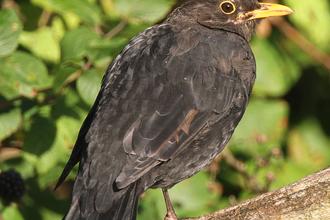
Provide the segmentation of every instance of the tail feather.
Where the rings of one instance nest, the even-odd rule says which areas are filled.
[[[136,219],[138,205],[138,201],[141,194],[137,192],[137,187],[135,182],[134,185],[134,189],[133,189],[129,192],[125,194],[120,206],[121,206],[118,212],[118,217],[114,219]]]
[[[126,190],[126,191],[120,199],[114,203],[112,207],[110,208],[108,212],[100,214],[99,219],[125,220],[136,220],[137,212],[139,197],[142,195],[143,191],[139,189],[138,185],[139,186],[138,182],[135,182],[128,187],[121,190]]]
[[[137,181],[125,188],[120,190],[120,191],[124,190],[126,192],[119,192],[123,195],[116,201],[113,201],[112,205],[106,212],[102,213],[97,212],[96,207],[89,207],[89,214],[80,209],[83,207],[81,205],[82,203],[78,201],[72,201],[72,205],[69,211],[63,220],[87,220],[91,219],[100,220],[136,220],[139,197],[141,196],[144,191],[140,187],[139,181]],[[82,199],[90,199],[95,197],[91,197],[89,198],[79,198]],[[120,193],[118,192],[112,192],[115,193]],[[110,200],[113,198],[109,198]],[[84,212],[84,216],[83,213]]]

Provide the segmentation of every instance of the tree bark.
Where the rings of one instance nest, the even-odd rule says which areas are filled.
[[[220,210],[213,213],[194,218],[188,218],[194,220],[237,219],[242,219],[246,220],[253,219],[313,219],[330,219],[330,166],[320,171],[279,189],[261,195],[253,199],[247,200],[237,205]]]

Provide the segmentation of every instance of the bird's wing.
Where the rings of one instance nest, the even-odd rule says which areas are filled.
[[[152,63],[153,59],[161,60],[160,67],[154,66],[161,71],[152,74],[149,80],[159,80],[163,82],[154,87],[155,106],[146,114],[141,114],[127,130],[123,139],[123,147],[127,155],[126,163],[116,179],[117,188],[124,188],[141,177],[151,169],[159,164],[168,160],[188,145],[201,130],[209,123],[213,123],[226,115],[236,99],[242,99],[245,106],[249,95],[245,93],[251,89],[246,87],[244,74],[251,76],[251,71],[255,71],[253,54],[243,38],[230,38],[226,32],[222,32],[217,36],[203,36],[196,30],[189,28],[173,35],[166,42],[154,41],[149,47],[158,49],[159,42],[163,43],[161,48],[168,48],[162,53],[158,53],[156,57],[151,57],[152,49],[148,49],[149,54],[145,57],[141,56],[137,63],[141,62],[145,59]],[[141,94],[149,92],[145,89]],[[211,116],[213,121],[210,121]]]

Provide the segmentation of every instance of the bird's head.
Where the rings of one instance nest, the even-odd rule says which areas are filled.
[[[208,28],[217,29],[223,29],[227,31],[236,32],[249,40],[256,26],[257,26],[261,19],[269,17],[281,16],[290,14],[295,12],[287,6],[269,3],[260,3],[256,0],[189,0],[179,8],[174,14],[180,19],[187,19],[187,21],[193,21]]]

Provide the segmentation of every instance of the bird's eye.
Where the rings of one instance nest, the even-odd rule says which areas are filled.
[[[225,1],[220,4],[220,9],[226,14],[230,14],[234,13],[236,9],[234,4],[233,3],[228,1]]]

